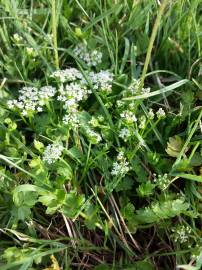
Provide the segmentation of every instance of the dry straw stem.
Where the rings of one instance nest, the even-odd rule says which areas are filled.
[[[54,0],[52,0],[52,27],[53,41],[54,51],[55,65],[56,69],[59,69],[59,61],[58,54],[57,37],[57,27],[56,10],[56,1]]]

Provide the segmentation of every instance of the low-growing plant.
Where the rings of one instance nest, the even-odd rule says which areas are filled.
[[[0,185],[1,219],[0,224],[1,244],[0,269],[41,269],[48,270],[71,269],[149,269],[201,269],[202,244],[200,227],[201,217],[202,150],[201,143],[201,83],[198,74],[192,77],[196,68],[200,74],[199,60],[195,59],[187,79],[183,79],[184,73],[179,66],[179,75],[171,71],[161,70],[153,71],[151,53],[156,35],[159,35],[157,55],[168,45],[164,39],[169,33],[161,38],[163,30],[168,31],[167,22],[160,22],[163,11],[166,17],[179,14],[179,10],[174,13],[175,8],[188,9],[184,4],[153,1],[132,4],[129,0],[122,3],[87,1],[77,1],[66,4],[61,1],[51,1],[52,7],[51,18],[45,17],[47,2],[30,4],[37,13],[35,18],[18,18],[14,24],[16,32],[5,26],[5,17],[1,33],[4,38],[4,42],[1,75],[5,77],[1,84],[0,133]],[[140,18],[136,26],[132,19],[141,11],[145,15],[146,11],[152,9],[158,14],[150,39],[148,28],[153,25],[153,20]],[[1,7],[4,12],[16,17],[13,1],[2,1]],[[131,36],[133,27],[142,31],[135,44]],[[60,41],[58,37],[64,29],[65,24],[69,30],[68,35]],[[117,24],[117,15],[121,22],[114,33],[110,33],[109,28]],[[194,0],[192,6],[187,0],[187,5],[192,7],[192,15],[198,18],[197,14],[193,14],[198,2]],[[147,40],[146,50],[139,47],[143,40]],[[170,39],[176,50],[180,50],[176,41]],[[79,18],[75,13],[74,8],[83,16],[78,23]],[[10,63],[16,52],[15,67]],[[26,8],[18,10],[19,14],[30,10]],[[146,60],[143,68],[141,61],[146,54]],[[125,14],[130,14],[128,22],[125,22]],[[148,64],[151,63],[151,72],[147,73]],[[198,37],[195,46],[200,46]],[[122,35],[126,39],[119,42]],[[15,1],[22,4],[27,1]],[[198,21],[193,21],[196,28]],[[141,29],[145,26],[145,32]]]

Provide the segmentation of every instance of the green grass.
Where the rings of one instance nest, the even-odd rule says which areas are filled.
[[[202,55],[201,51],[202,37],[201,0],[162,1],[152,0],[129,1],[93,0],[56,1],[52,0],[0,0],[0,160],[0,270],[12,269],[29,270],[89,269],[162,270],[178,269],[201,270],[202,242],[201,234],[202,194],[202,164],[201,125]],[[8,101],[18,99],[22,87],[35,87],[39,89],[48,85],[54,87],[56,92],[27,115],[20,110],[8,105]],[[68,82],[61,82],[58,78],[50,76],[55,70],[73,68],[78,69],[73,71],[73,76],[80,75],[74,82],[86,95],[79,100],[79,93],[73,98],[76,104],[64,107],[64,101],[57,100],[62,86],[71,88],[73,79]],[[91,53],[95,50],[102,54],[102,60],[91,68],[80,53],[76,54],[74,49],[80,44],[85,44],[87,52]],[[97,88],[94,80],[101,70],[108,70],[114,77],[105,87],[103,77]],[[77,117],[66,124],[62,119],[66,116]],[[66,93],[67,103],[73,97]],[[55,153],[50,165],[51,151]],[[52,151],[51,145],[57,145]]]

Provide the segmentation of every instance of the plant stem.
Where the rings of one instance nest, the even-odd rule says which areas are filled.
[[[158,14],[153,27],[152,32],[150,39],[149,44],[147,51],[146,57],[144,65],[143,70],[141,77],[141,81],[139,89],[139,93],[140,92],[144,85],[144,82],[147,71],[151,56],[151,54],[153,46],[157,33],[157,31],[160,25],[161,18],[167,5],[169,1],[170,0],[163,0],[162,4],[160,6]]]
[[[57,37],[57,28],[56,11],[56,1],[54,0],[52,0],[52,26],[53,42],[54,50],[55,66],[58,70],[59,68],[59,61],[58,54]]]

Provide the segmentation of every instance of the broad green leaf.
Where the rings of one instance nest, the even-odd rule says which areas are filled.
[[[167,146],[166,151],[169,156],[174,157],[178,157],[179,154],[183,146],[183,142],[181,138],[180,137],[176,135],[177,136],[171,137],[169,138],[169,142],[167,142]]]
[[[69,164],[68,166],[67,162],[63,167],[58,167],[57,169],[57,173],[62,176],[64,176],[66,180],[70,180],[72,177],[72,170],[70,166]]]
[[[150,207],[147,207],[136,211],[136,213],[135,218],[137,222],[141,224],[148,223],[160,222],[161,220],[171,218],[177,216],[181,214],[185,214],[189,207],[189,204],[184,201],[184,198],[180,198],[182,199],[168,200],[166,201],[153,203]]]
[[[77,194],[74,192],[70,192],[72,193],[68,193],[66,197],[66,201],[65,201],[64,205],[61,210],[65,215],[71,218],[74,218],[78,213],[83,205],[85,201],[85,199],[84,195]]]

